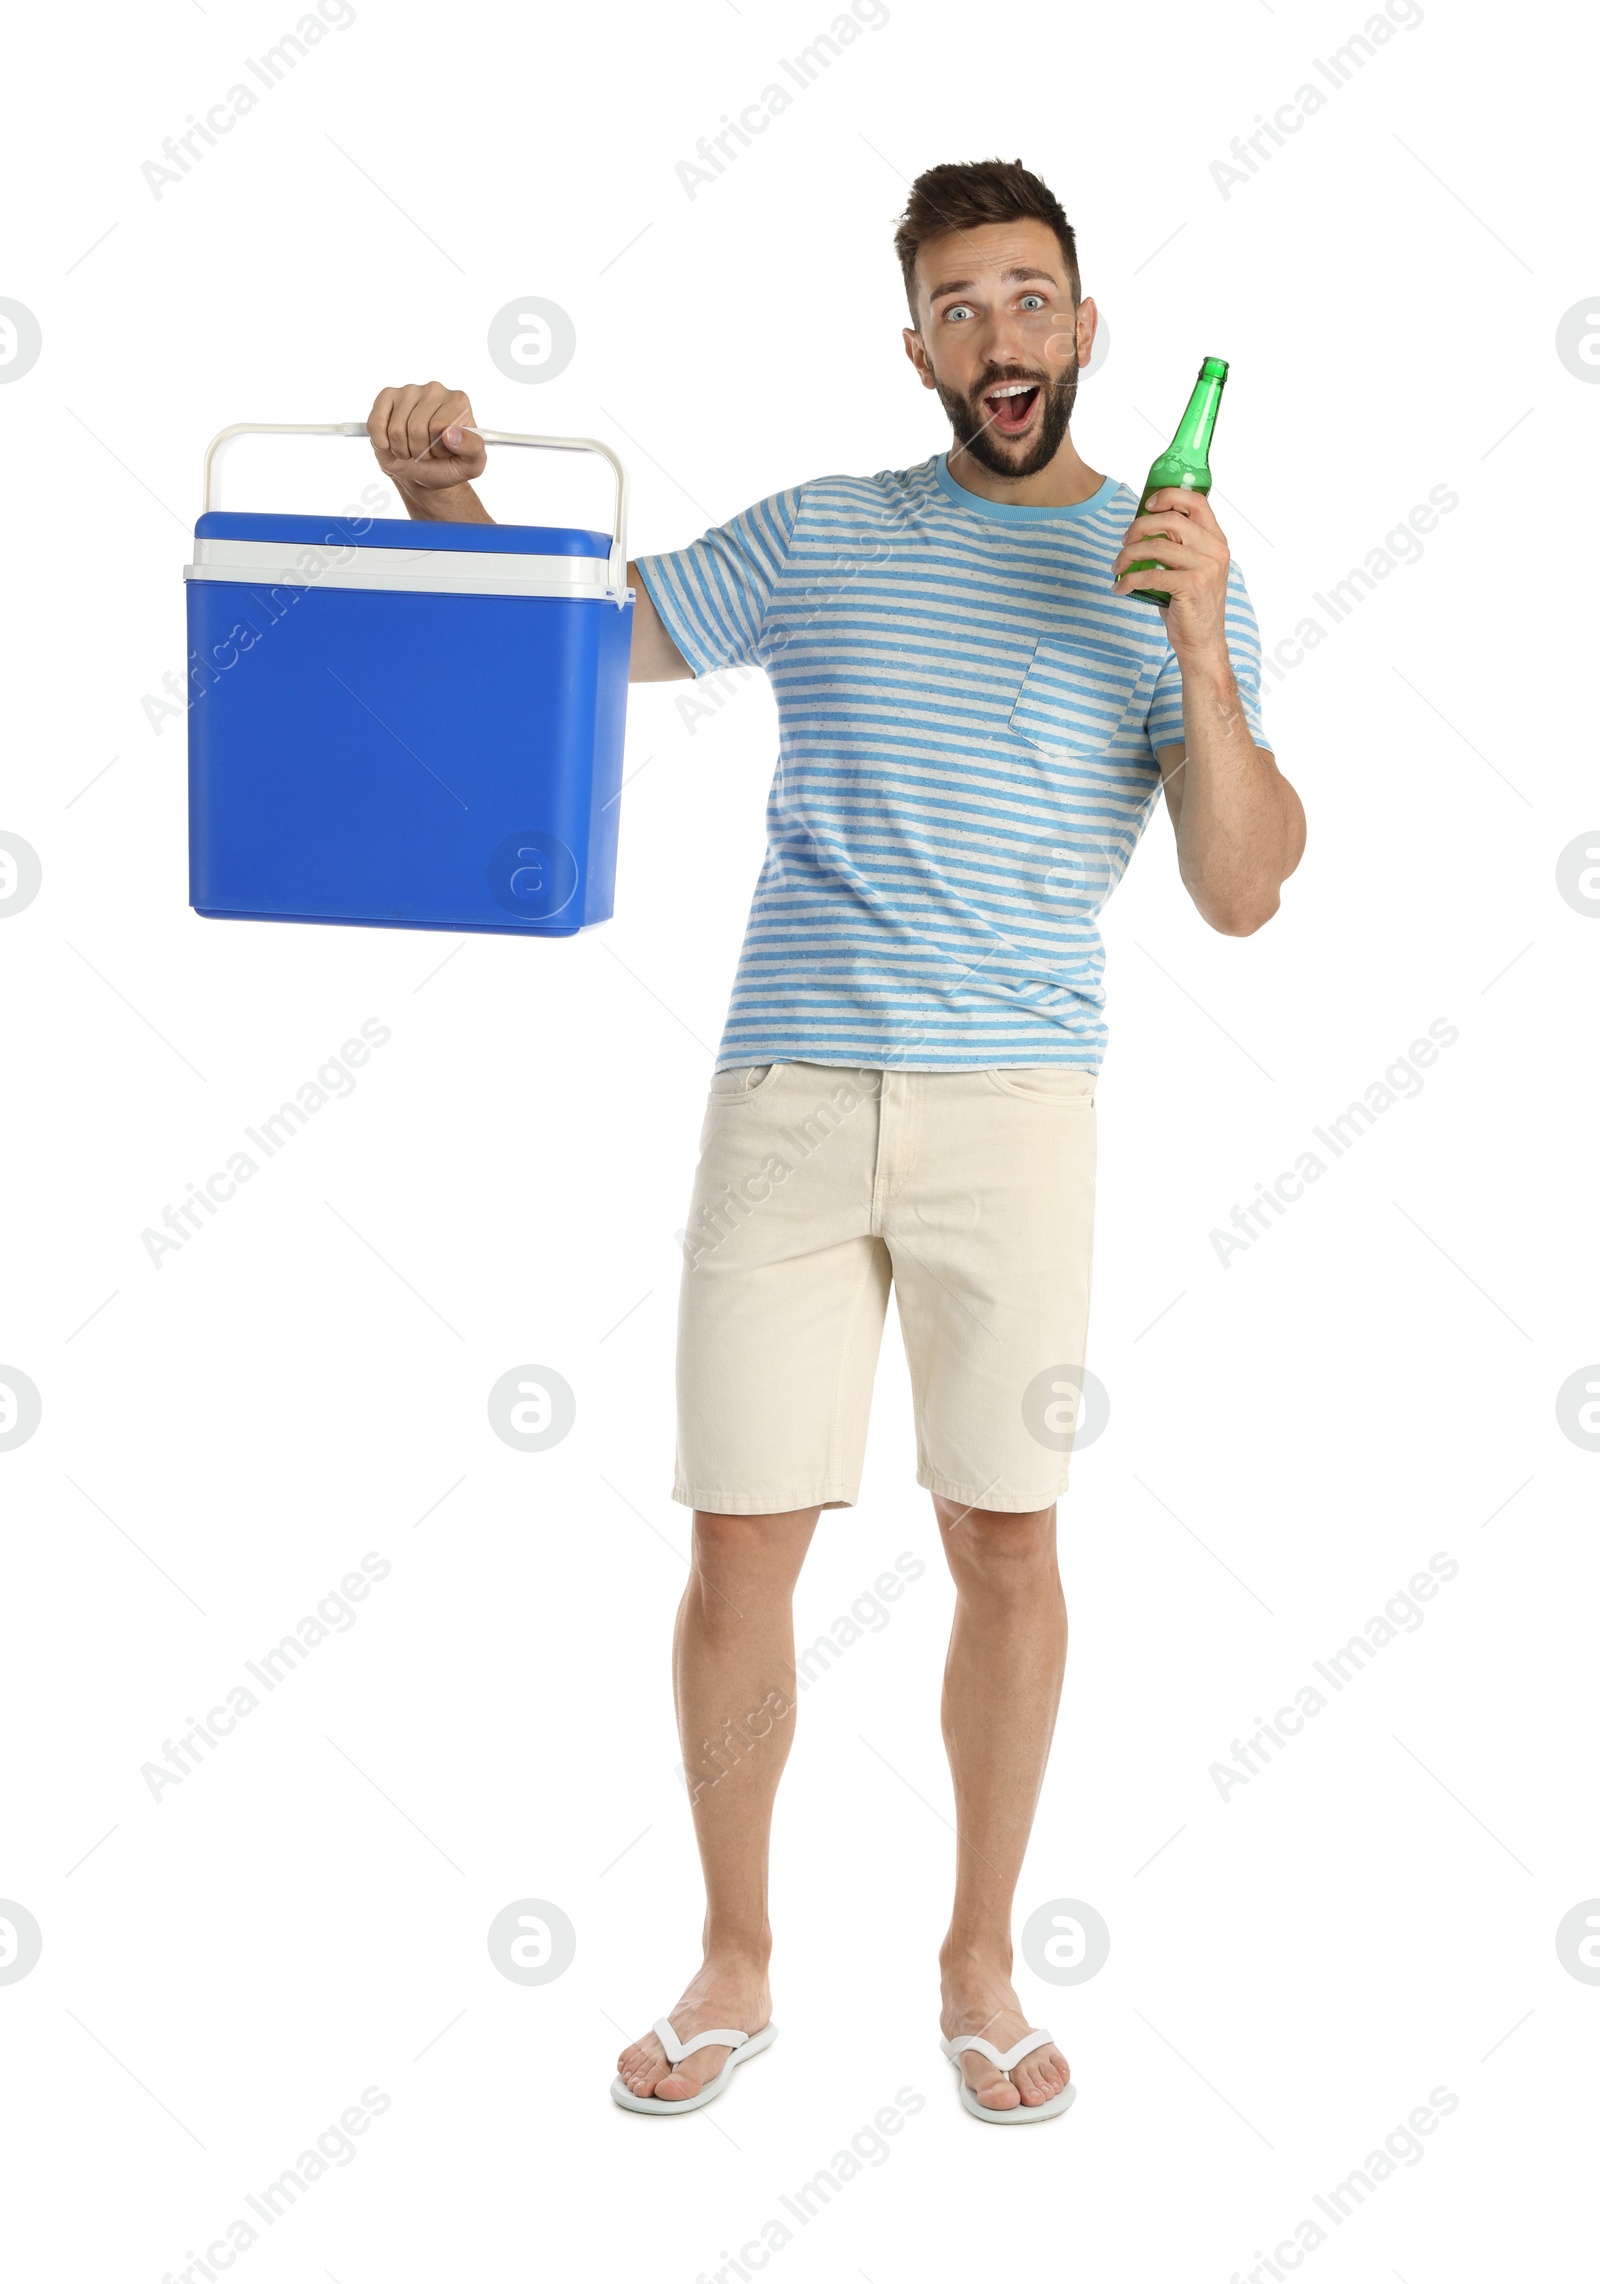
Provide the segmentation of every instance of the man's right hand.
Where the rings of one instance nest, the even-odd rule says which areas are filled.
[[[487,466],[487,448],[476,432],[472,408],[466,393],[432,382],[380,390],[369,415],[367,428],[380,469],[397,486],[409,516],[418,520],[485,523],[494,521],[470,486]],[[632,562],[626,572],[636,596],[631,637],[630,680],[663,681],[690,678],[693,672],[666,631]]]
[[[384,389],[377,395],[366,424],[379,467],[396,485],[411,516],[427,520],[491,521],[469,485],[486,469],[487,449],[473,429],[474,415],[466,393],[431,382]]]

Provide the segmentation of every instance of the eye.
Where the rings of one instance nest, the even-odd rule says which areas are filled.
[[[944,314],[944,322],[950,322],[967,319],[973,315],[971,305],[961,304],[949,306]]]
[[[1024,311],[1039,311],[1045,309],[1046,305],[1043,295],[1031,293],[1022,297],[1021,306]]]

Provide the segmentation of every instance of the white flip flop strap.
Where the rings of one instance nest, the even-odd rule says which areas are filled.
[[[954,2062],[966,2051],[976,2051],[992,2062],[997,2068],[1007,2073],[1029,2054],[1041,2047],[1053,2042],[1052,2033],[1046,2029],[1028,2031],[1014,2046],[1002,2053],[988,2040],[980,2036],[965,2036],[952,2041],[943,2042],[948,2057]]]
[[[737,2048],[747,2042],[749,2034],[730,2028],[715,2028],[702,2032],[685,2043],[679,2040],[669,2020],[661,2017],[652,2025],[670,2062],[675,2065],[699,2050],[715,2045]]]

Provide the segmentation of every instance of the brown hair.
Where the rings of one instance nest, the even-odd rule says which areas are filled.
[[[1062,249],[1074,304],[1081,298],[1074,231],[1061,204],[1046,184],[1019,161],[996,160],[942,164],[924,171],[912,185],[906,209],[896,228],[894,244],[901,266],[914,326],[918,321],[914,267],[917,252],[929,239],[979,226],[1028,218],[1042,221],[1054,232]]]

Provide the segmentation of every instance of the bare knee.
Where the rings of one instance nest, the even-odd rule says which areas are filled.
[[[695,1511],[691,1558],[691,1589],[698,1588],[698,1598],[708,1618],[739,1617],[750,1601],[789,1596],[792,1592],[820,1510],[810,1509],[781,1514],[739,1515]]]
[[[1027,1598],[1057,1578],[1055,1507],[1021,1514],[961,1507],[936,1498],[943,1543],[958,1592],[971,1592],[997,1598]]]

